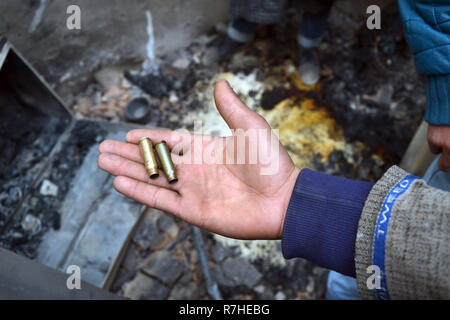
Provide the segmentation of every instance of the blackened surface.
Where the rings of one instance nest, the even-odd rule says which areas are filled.
[[[29,195],[0,236],[0,246],[26,256],[30,258],[34,258],[43,234],[51,228],[55,229],[59,229],[61,222],[59,210],[67,193],[71,186],[71,182],[82,163],[85,156],[93,144],[97,143],[103,139],[105,135],[105,131],[95,122],[80,120],[74,126],[60,148],[52,157],[49,164],[42,177],[41,182],[36,185],[32,190],[29,190]],[[2,188],[1,194],[4,195],[9,189],[10,186],[14,184],[24,188],[23,182],[33,181],[36,177],[28,175],[26,170],[20,171],[15,180],[8,180],[5,184],[8,189]],[[34,234],[30,231],[24,230],[21,224],[26,215],[31,215],[38,218],[41,222],[41,227],[39,232]],[[57,196],[45,196],[40,193],[40,188],[44,179],[49,180],[58,187],[58,191]],[[58,138],[60,135],[57,130],[49,133],[49,135]],[[39,146],[42,148],[48,148],[45,143],[45,139],[39,138],[43,142]],[[41,161],[43,158],[37,158],[32,161]],[[26,150],[27,155],[30,150]]]
[[[345,45],[338,45],[339,50],[338,54],[330,51],[322,60],[331,68],[334,76],[330,79],[324,82],[321,103],[329,106],[335,119],[342,125],[347,141],[359,140],[366,144],[372,151],[380,154],[389,161],[388,166],[400,161],[418,125],[423,118],[425,103],[425,82],[416,72],[410,50],[403,36],[403,31],[399,14],[394,5],[382,10],[383,29],[379,30],[368,30],[364,24],[357,34],[356,41],[352,41]],[[329,30],[324,40],[336,49],[336,41],[340,39],[339,35],[333,30]],[[368,99],[364,97],[378,95],[377,99]]]
[[[56,142],[68,124],[68,120],[57,118],[51,118],[42,114],[37,110],[32,108],[24,107],[12,96],[3,95],[1,100],[0,117],[0,147],[2,151],[0,154],[0,230],[2,229],[12,213],[23,198],[29,191],[38,174]]]

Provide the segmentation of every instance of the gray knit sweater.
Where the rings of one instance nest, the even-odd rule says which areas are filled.
[[[390,299],[450,299],[449,266],[449,231],[450,193],[430,187],[422,179],[410,180],[409,186],[402,191],[402,184],[408,184],[408,173],[398,167],[394,166],[388,170],[372,189],[365,203],[358,227],[355,250],[355,262],[358,287],[361,298],[366,299],[384,298],[387,291]],[[381,284],[374,288],[367,283],[374,284],[373,269],[367,268],[372,265],[381,265],[382,269],[380,274]],[[380,264],[375,264],[374,248],[380,247],[383,242],[385,253]],[[388,218],[387,229],[380,228]],[[397,191],[400,195],[393,201]]]

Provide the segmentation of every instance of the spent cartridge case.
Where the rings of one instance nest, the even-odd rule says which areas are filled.
[[[178,181],[174,164],[173,163],[170,152],[167,145],[165,141],[161,141],[155,145],[155,149],[158,156],[159,160],[160,163],[164,173],[167,178],[169,183],[174,183]]]
[[[153,179],[157,178],[159,175],[158,165],[152,142],[149,138],[145,137],[139,140],[139,145],[142,155],[144,159],[144,165],[148,173],[150,178]]]

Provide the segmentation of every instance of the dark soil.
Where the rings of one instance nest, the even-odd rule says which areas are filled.
[[[20,127],[16,127],[14,137],[9,136],[9,142],[16,147],[17,156],[10,163],[2,176],[5,182],[1,184],[0,190],[2,218],[1,222],[3,226],[0,236],[0,246],[34,259],[42,237],[48,229],[52,228],[58,230],[61,223],[59,209],[65,197],[71,186],[71,182],[91,146],[104,138],[105,132],[94,122],[82,120],[77,121],[58,151],[52,156],[49,163],[40,180],[46,179],[58,186],[58,196],[45,196],[40,193],[41,183],[33,185],[37,177],[37,172],[28,170],[33,164],[45,162],[56,141],[61,138],[61,134],[69,122],[59,119],[49,118],[48,123],[28,121],[37,125],[32,132],[35,136],[34,143],[30,149],[30,132],[27,128],[27,134],[17,135]],[[22,228],[21,222],[26,215],[31,215],[39,219],[41,223],[41,227],[39,233],[33,233]],[[15,198],[11,197],[11,190],[21,190],[15,193]],[[31,153],[31,159],[27,159]]]

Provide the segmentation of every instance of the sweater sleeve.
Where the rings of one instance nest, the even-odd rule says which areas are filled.
[[[450,262],[450,239],[449,235],[450,193],[428,186],[423,180],[413,176],[398,167],[394,166],[387,171],[371,190],[364,206],[358,225],[355,249],[355,261],[358,290],[361,298],[368,299],[450,299],[449,271],[448,266]],[[376,274],[378,281],[372,282],[369,277]],[[378,271],[373,271],[375,266]]]
[[[365,201],[374,183],[356,181],[332,176],[306,169],[302,169],[297,179],[285,217],[282,236],[282,250],[285,258],[291,258],[298,257],[307,259],[323,267],[334,270],[349,276],[355,276],[355,266],[354,262],[355,242],[358,223]]]
[[[365,299],[450,299],[449,269],[450,259],[450,235],[449,231],[450,193],[428,186],[423,180],[409,174],[396,166],[392,166],[376,184],[361,182],[335,177],[305,169],[301,171],[296,182],[285,217],[282,238],[282,250],[285,258],[299,257],[307,259],[319,265],[357,278],[359,295]]]

